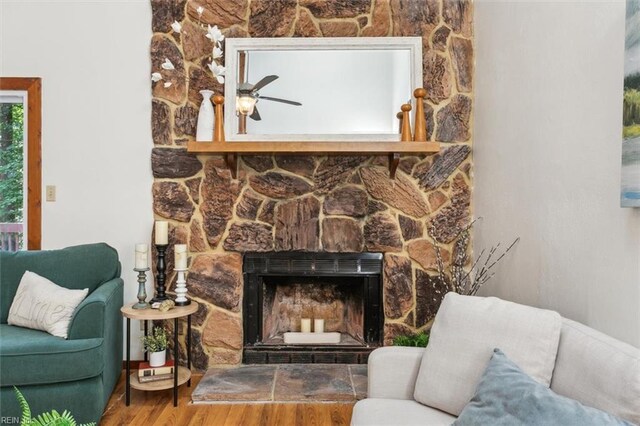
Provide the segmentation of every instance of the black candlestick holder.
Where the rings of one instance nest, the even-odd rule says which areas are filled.
[[[155,297],[149,302],[152,304],[156,302],[161,302],[170,298],[165,294],[165,284],[166,276],[165,271],[166,269],[165,256],[168,244],[162,245],[156,244],[157,256],[156,268],[157,272],[156,274],[156,278]]]

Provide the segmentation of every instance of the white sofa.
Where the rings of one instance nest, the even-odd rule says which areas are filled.
[[[636,424],[640,424],[640,350],[581,324],[567,319],[562,319],[559,345],[550,387],[554,392],[579,401],[585,405],[600,409]],[[368,397],[355,405],[351,422],[352,426],[371,425],[450,425],[457,417],[414,401],[414,388],[424,352],[423,348],[385,347],[373,351],[369,358],[368,369]]]

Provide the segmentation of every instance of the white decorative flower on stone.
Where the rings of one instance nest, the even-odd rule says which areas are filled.
[[[198,6],[196,10],[198,14],[199,17],[201,17],[204,11],[204,8],[202,6]]]
[[[223,49],[221,47],[221,43],[225,38],[218,26],[207,25],[207,32],[206,37],[210,39],[214,45],[212,51],[212,59],[208,67],[219,84],[224,84],[226,69],[224,65],[218,64],[217,60],[220,60],[224,55]],[[171,71],[176,69],[174,65],[167,57],[160,67],[164,70]],[[176,33],[182,33],[183,26],[176,20],[171,25],[172,30]],[[151,78],[154,83],[164,79],[160,72],[153,72]],[[203,14],[204,10],[203,6],[198,6],[196,10],[199,16]],[[172,82],[166,80],[163,84],[166,89],[172,86]],[[188,77],[185,77],[185,81],[189,81]]]
[[[211,71],[218,82],[218,83],[223,84],[224,82],[224,77],[226,70],[225,66],[219,65],[214,61],[211,62],[213,63],[208,64],[208,66]]]
[[[171,61],[167,58],[165,58],[165,62],[161,65],[162,68],[166,70],[174,70],[175,68]]]
[[[217,44],[223,41],[225,37],[224,36],[217,26],[212,27],[208,24],[208,32],[206,36],[208,38]]]

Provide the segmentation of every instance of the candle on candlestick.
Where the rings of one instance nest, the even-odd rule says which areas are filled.
[[[187,269],[187,244],[176,244],[174,248],[175,256],[175,270],[182,269]]]
[[[135,269],[144,269],[148,268],[148,244],[136,244],[135,249]]]
[[[150,302],[152,305],[157,302],[161,302],[168,299],[168,298],[165,292],[166,268],[165,257],[168,246],[168,221],[155,221],[155,244],[157,253],[156,266],[156,277],[155,296]]]
[[[302,318],[301,321],[301,332],[306,333],[310,333],[311,331],[311,319],[307,318]]]
[[[315,319],[314,322],[314,333],[324,333],[324,319]]]
[[[168,221],[155,221],[155,245],[168,245]]]

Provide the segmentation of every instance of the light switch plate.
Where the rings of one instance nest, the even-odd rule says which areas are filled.
[[[54,185],[47,185],[46,188],[46,201],[49,202],[55,202],[56,200],[56,186]]]

